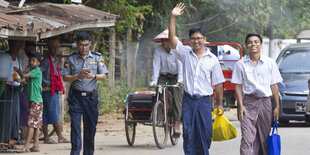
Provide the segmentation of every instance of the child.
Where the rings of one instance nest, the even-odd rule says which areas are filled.
[[[39,129],[42,125],[42,111],[43,107],[42,90],[42,73],[39,66],[40,65],[41,57],[40,53],[36,52],[31,52],[29,55],[29,62],[31,70],[27,73],[22,73],[18,68],[14,67],[14,70],[23,78],[29,78],[27,86],[27,96],[29,101],[28,120],[28,134],[26,143],[24,147],[24,152],[39,152],[39,135],[40,131]],[[29,149],[29,146],[33,136],[34,134],[34,142],[33,147]]]

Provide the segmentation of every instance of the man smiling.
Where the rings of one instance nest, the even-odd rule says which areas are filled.
[[[211,144],[212,130],[212,120],[210,102],[209,96],[213,94],[213,90],[212,85],[215,85],[215,89],[216,91],[218,108],[223,109],[222,105],[223,87],[222,83],[225,81],[219,62],[216,56],[211,53],[209,49],[205,48],[204,43],[206,40],[204,28],[193,28],[189,30],[189,34],[191,47],[185,46],[176,38],[175,27],[176,17],[182,15],[185,8],[184,4],[180,3],[172,10],[169,28],[169,39],[173,50],[178,54],[183,66],[183,72],[184,92],[182,109],[183,127],[183,138],[184,140],[183,147],[185,155],[209,155],[209,149]]]
[[[236,84],[235,89],[237,97],[239,111],[238,118],[241,124],[242,140],[241,138],[240,153],[242,155],[267,155],[267,136],[269,135],[271,128],[270,128],[272,117],[272,109],[270,97],[272,95],[274,100],[275,106],[273,119],[278,121],[279,107],[278,87],[277,83],[282,81],[282,78],[278,69],[278,67],[274,60],[261,54],[262,42],[262,37],[257,34],[248,34],[245,40],[246,46],[249,56],[246,56],[237,62],[234,67],[231,82]]]

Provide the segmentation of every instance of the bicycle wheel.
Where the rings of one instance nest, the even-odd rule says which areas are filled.
[[[178,142],[178,138],[176,138],[172,135],[174,135],[174,129],[173,131],[174,125],[174,120],[169,114],[169,119],[170,117],[169,122],[169,127],[170,133],[169,131],[170,135],[170,140],[172,145],[176,145]]]
[[[167,143],[168,125],[168,123],[169,122],[165,121],[165,114],[164,105],[162,101],[157,101],[155,105],[153,111],[153,121],[152,125],[153,127],[153,131],[155,142],[158,148],[161,149],[165,148],[165,147]]]
[[[133,146],[135,140],[136,128],[136,123],[131,123],[125,122],[125,128],[127,141],[129,146]]]

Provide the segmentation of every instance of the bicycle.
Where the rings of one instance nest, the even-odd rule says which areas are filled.
[[[172,145],[176,145],[178,141],[178,138],[173,137],[173,132],[174,122],[173,118],[168,111],[168,94],[167,87],[180,87],[177,85],[168,85],[156,85],[157,90],[156,94],[154,91],[142,91],[133,93],[128,95],[125,100],[125,107],[124,111],[125,117],[125,128],[127,141],[129,146],[133,146],[135,140],[136,128],[137,123],[143,123],[144,125],[148,125],[152,126],[154,139],[156,144],[159,149],[165,148],[167,144],[168,133],[169,131],[170,140]]]

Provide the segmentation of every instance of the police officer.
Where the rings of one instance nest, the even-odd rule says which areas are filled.
[[[91,36],[86,32],[80,32],[77,36],[77,45],[78,51],[68,56],[65,62],[61,75],[63,75],[63,80],[66,82],[71,82],[70,92],[68,97],[69,109],[69,114],[71,118],[71,155],[79,155],[82,147],[81,140],[81,116],[83,116],[84,133],[83,142],[84,140],[83,155],[94,155],[94,139],[96,131],[96,127],[98,119],[98,107],[97,80],[105,80],[106,78],[107,69],[102,58],[101,54],[90,50],[89,49],[91,45]]]

